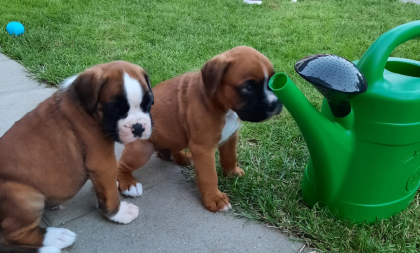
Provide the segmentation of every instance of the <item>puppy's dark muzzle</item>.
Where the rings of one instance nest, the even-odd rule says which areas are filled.
[[[143,135],[142,134],[144,131],[145,130],[142,125],[137,123],[138,124],[134,124],[133,126],[133,130],[132,132],[134,136],[134,137],[139,138]]]
[[[270,119],[272,117],[280,114],[283,108],[283,107],[282,103],[278,100],[275,100],[277,101],[271,103],[266,107],[265,114],[266,115],[265,119],[261,120],[264,121]]]
[[[281,112],[283,107],[282,103],[278,100],[276,100],[276,101],[269,104],[260,104],[256,106],[250,106],[246,108],[242,108],[236,111],[239,117],[242,121],[254,122],[254,123],[266,121],[274,116],[279,115]]]
[[[279,101],[276,103],[272,106],[271,106],[270,110],[271,108],[271,116],[275,116],[280,114],[283,108],[283,106],[281,102]]]

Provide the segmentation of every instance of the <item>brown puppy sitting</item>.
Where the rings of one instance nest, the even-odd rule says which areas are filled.
[[[42,228],[38,227],[44,207],[56,206],[73,197],[82,187],[89,178],[92,182],[98,199],[99,207],[110,220],[125,224],[129,223],[138,216],[138,208],[134,205],[119,201],[119,195],[116,184],[117,176],[117,163],[114,151],[114,142],[118,141],[126,144],[137,139],[149,139],[152,129],[150,114],[153,97],[147,73],[139,66],[122,61],[117,61],[92,67],[66,81],[63,88],[51,96],[13,125],[0,140],[0,203],[1,243],[43,247],[39,249],[28,249],[28,252],[52,253],[73,244],[76,235],[69,230],[62,228]],[[0,244],[0,252],[15,252],[16,248]]]
[[[126,145],[118,165],[118,176],[119,188],[122,193],[129,196],[138,196],[134,188],[138,181],[132,177],[132,172],[145,164],[156,149],[161,158],[171,159],[178,164],[183,165],[194,163],[196,170],[199,190],[202,196],[202,200],[207,210],[214,212],[228,210],[231,206],[227,196],[218,190],[217,176],[215,168],[215,152],[218,147],[220,154],[220,162],[223,169],[224,175],[235,174],[243,175],[244,171],[237,166],[236,146],[238,135],[237,131],[240,125],[240,120],[252,122],[260,122],[280,113],[282,108],[282,104],[268,87],[268,82],[274,71],[272,64],[268,58],[253,48],[240,46],[216,56],[206,63],[200,72],[193,72],[184,74],[163,82],[153,88],[155,103],[151,112],[155,127],[149,141],[137,140]],[[192,154],[182,152],[184,148],[189,148]]]

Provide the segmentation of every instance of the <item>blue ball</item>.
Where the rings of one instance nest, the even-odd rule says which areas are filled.
[[[11,22],[6,26],[6,28],[7,32],[11,35],[19,36],[23,34],[25,29],[24,30],[24,26],[20,23],[15,21]]]

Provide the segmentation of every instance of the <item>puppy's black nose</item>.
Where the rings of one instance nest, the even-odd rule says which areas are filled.
[[[141,137],[141,136],[144,131],[144,129],[142,125],[137,123],[133,125],[133,129],[132,134],[133,132],[134,137]]]

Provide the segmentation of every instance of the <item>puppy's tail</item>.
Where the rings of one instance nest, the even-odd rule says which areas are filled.
[[[4,245],[0,244],[0,253],[59,253],[62,251],[61,250],[55,247],[51,247],[33,248],[21,246],[8,245]]]

